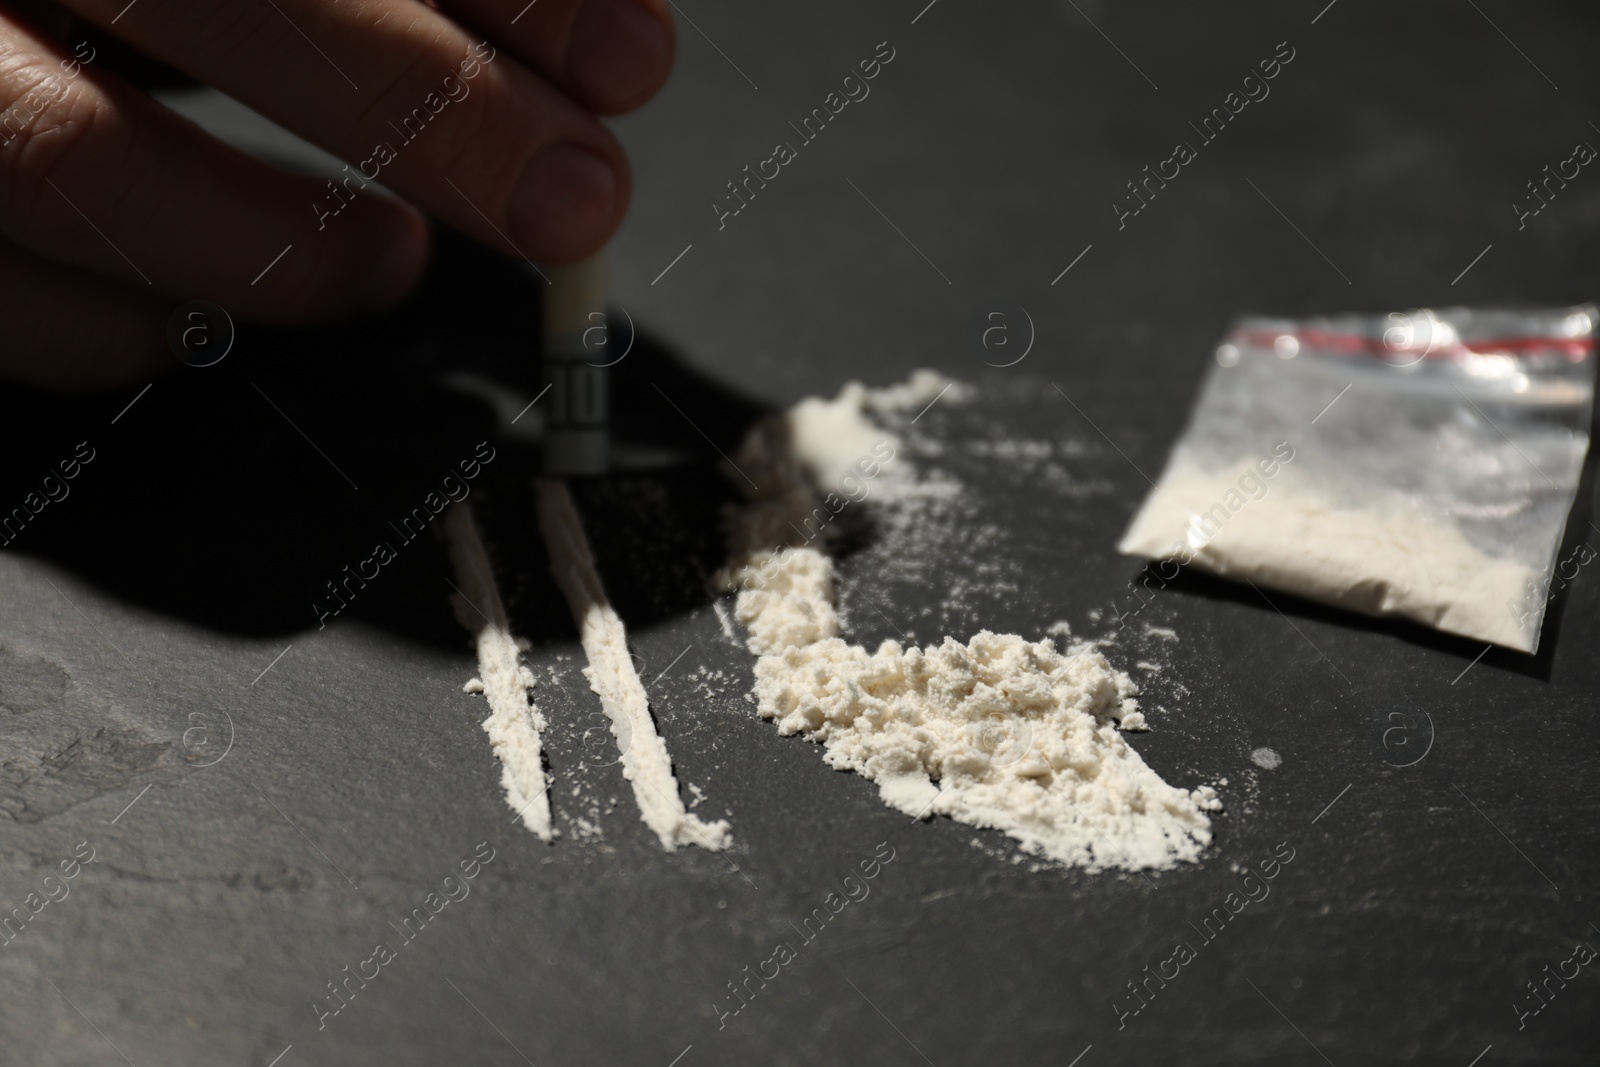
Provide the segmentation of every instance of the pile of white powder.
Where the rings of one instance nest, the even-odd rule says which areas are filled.
[[[875,392],[851,382],[834,401],[811,398],[755,427],[732,460],[749,501],[730,515],[730,557],[723,584],[738,591],[736,614],[749,630],[749,648],[757,655],[755,695],[760,712],[787,734],[799,733],[824,744],[827,763],[875,780],[886,803],[917,818],[934,813],[1008,833],[1029,853],[1071,866],[1136,870],[1196,860],[1211,838],[1208,812],[1222,807],[1209,786],[1187,791],[1164,783],[1117,731],[1144,727],[1133,681],[1088,645],[1060,653],[1053,643],[981,631],[964,644],[953,637],[926,649],[887,640],[874,652],[839,637],[834,562],[824,550],[845,508],[896,508],[924,493],[950,491],[950,482],[919,483],[896,436],[869,421],[869,412],[916,410],[936,399],[958,403],[963,389],[930,372],[919,372],[908,383]]]

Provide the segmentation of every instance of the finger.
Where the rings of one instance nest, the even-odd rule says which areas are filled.
[[[359,201],[366,183],[377,180],[454,226],[492,245],[536,259],[571,261],[596,250],[619,224],[630,191],[627,167],[620,145],[595,117],[514,58],[476,40],[442,13],[412,0],[274,0],[270,3],[215,3],[211,0],[138,0],[116,24],[117,32],[138,48],[219,89],[349,162],[344,188]],[[68,0],[78,14],[109,26],[123,0]]]
[[[175,360],[164,345],[164,327],[171,303],[126,285],[43,260],[0,239],[0,320],[6,322],[6,342],[0,346],[0,376],[58,390],[80,390],[134,384],[170,367]]]
[[[517,57],[580,103],[600,114],[619,114],[640,107],[662,87],[670,71],[675,47],[675,32],[666,0],[440,0],[440,7],[462,23]]]
[[[308,206],[325,191],[317,179],[281,173],[221,143],[114,77],[95,70],[92,51],[64,52],[0,13],[0,233],[38,255],[174,297],[208,299],[238,315],[280,322],[309,322],[380,306],[401,296],[420,276],[427,254],[426,226],[416,212],[387,198],[369,196],[349,206],[340,226],[319,232]]]

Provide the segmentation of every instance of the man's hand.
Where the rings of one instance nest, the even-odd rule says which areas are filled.
[[[286,324],[311,323],[380,308],[400,299],[420,277],[427,257],[427,231],[418,208],[506,253],[560,263],[599,248],[620,223],[631,183],[621,147],[595,116],[629,111],[654,96],[669,72],[675,41],[666,0],[185,0],[68,0],[56,6],[0,2],[0,374],[56,388],[85,388],[130,382],[172,361],[163,344],[167,316],[183,300],[206,299],[241,317]],[[351,164],[334,182],[288,174],[222,144],[96,63],[93,47],[64,34],[70,14],[240,101]],[[402,195],[407,205],[365,187],[374,181]]]

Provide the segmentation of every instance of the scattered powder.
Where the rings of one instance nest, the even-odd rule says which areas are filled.
[[[470,681],[464,690],[486,694],[491,714],[482,724],[502,765],[502,783],[509,805],[518,813],[529,830],[547,842],[554,838],[542,756],[540,732],[545,724],[542,714],[527,696],[535,681],[520,659],[519,645],[510,635],[505,610],[492,576],[489,560],[468,505],[460,501],[451,507],[445,521],[450,557],[462,590],[451,598],[457,619],[472,633],[481,670],[475,691]]]
[[[1147,732],[1150,728],[1142,711],[1138,710],[1133,706],[1137,703],[1131,700],[1116,713],[1118,720],[1117,724],[1123,732]],[[1069,650],[1068,656],[1073,656],[1079,649]],[[1120,677],[1127,677],[1119,672]]]
[[[988,436],[960,443],[960,451],[970,456],[995,461],[991,466],[996,477],[1028,486],[1031,492],[1043,490],[1079,503],[1097,496],[1112,496],[1117,491],[1114,483],[1097,472],[1104,470],[1103,447],[1070,438],[1054,440],[1032,439],[1015,437],[1016,428],[1003,420],[992,420],[986,427]],[[1094,463],[1080,462],[1092,458]]]
[[[712,603],[724,636],[731,642],[738,644],[738,636],[733,627],[732,620],[727,608],[721,601],[717,600]]]
[[[917,818],[938,812],[970,825],[1000,829],[1020,842],[1025,853],[1089,870],[1160,868],[1195,859],[1212,838],[1206,813],[1222,806],[1209,786],[1188,791],[1165,784],[1116,731],[1145,725],[1134,698],[1138,687],[1092,646],[1080,645],[1062,655],[1051,642],[981,631],[964,644],[950,637],[926,649],[886,640],[874,653],[839,638],[834,561],[820,549],[837,528],[829,523],[808,540],[806,522],[863,458],[901,442],[868,421],[865,413],[931,402],[948,382],[923,372],[903,386],[872,392],[853,382],[833,401],[811,398],[753,428],[733,461],[755,487],[729,520],[730,560],[721,577],[727,587],[737,589],[736,614],[749,630],[749,648],[757,655],[755,695],[761,715],[776,720],[783,734],[799,733],[824,744],[826,762],[876,781],[886,803]],[[925,491],[901,463],[884,466],[872,493],[875,503],[891,511]]]
[[[1012,438],[1001,438],[996,440],[978,440],[967,443],[967,450],[974,455],[1006,461],[1041,461],[1050,458],[1055,450],[1053,441],[1031,440]]]
[[[848,525],[873,530],[873,537],[858,542],[851,564],[870,576],[877,591],[869,599],[851,584],[840,589],[840,624],[846,629],[873,627],[872,645],[890,635],[910,644],[923,633],[936,639],[947,633],[974,633],[992,608],[1015,601],[1022,569],[1004,547],[1011,534],[966,491],[960,477],[945,463],[970,467],[953,446],[969,431],[976,415],[963,404],[973,390],[959,384],[946,391],[947,378],[918,374],[916,391],[873,389],[864,394],[871,417],[891,431],[882,452],[894,451],[894,459],[886,464],[887,476],[844,486],[867,492],[843,517]],[[895,604],[904,596],[915,602],[915,608]],[[950,567],[952,556],[963,560],[961,567]],[[856,512],[868,513],[864,523]]]
[[[667,750],[651,719],[647,696],[628,650],[625,628],[606,598],[580,520],[564,482],[544,478],[537,483],[539,523],[550,558],[551,573],[565,595],[577,623],[588,665],[583,672],[611,722],[611,731],[618,744],[624,776],[630,781],[643,820],[669,852],[681,844],[692,844],[713,850],[723,850],[730,842],[729,824],[723,819],[709,824],[686,812]]]
[[[1163,669],[1161,665],[1145,661],[1138,661],[1135,665],[1137,669],[1153,673],[1160,673]]]
[[[861,398],[877,413],[914,412],[919,413],[936,399],[958,404],[969,399],[977,392],[973,386],[952,380],[932,370],[924,368],[914,371],[905,382],[868,391],[863,390]]]
[[[696,693],[704,696],[708,702],[722,698],[726,695],[728,688],[725,684],[727,677],[724,671],[718,670],[712,671],[703,665],[690,678]]]
[[[1065,638],[1070,638],[1072,635],[1071,624],[1066,620],[1058,620],[1050,625],[1045,631],[1047,635]]]
[[[1283,759],[1275,750],[1269,747],[1261,747],[1253,750],[1250,755],[1252,762],[1264,769],[1275,769],[1281,765]]]
[[[1267,486],[1266,496],[1248,500],[1237,490],[1242,479],[1256,475],[1253,464],[1244,463],[1220,472],[1185,463],[1168,470],[1145,502],[1118,547],[1123,553],[1165,559],[1185,549],[1199,568],[1369,615],[1398,615],[1452,633],[1531,653],[1538,633],[1506,607],[1534,587],[1535,573],[1521,563],[1487,554],[1468,541],[1452,519],[1402,505],[1340,506],[1298,468],[1286,467]]]
[[[473,694],[482,694],[486,691],[482,680],[478,678],[471,678],[463,686],[462,693]]]
[[[590,841],[603,839],[603,832],[599,823],[592,818],[577,816],[571,820],[575,838],[584,841]]]
[[[1177,632],[1171,628],[1148,625],[1144,627],[1144,632],[1147,637],[1152,637],[1176,643],[1179,639]]]

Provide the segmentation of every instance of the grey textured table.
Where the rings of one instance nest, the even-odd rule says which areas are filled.
[[[1600,945],[1594,769],[1600,583],[1586,569],[1555,599],[1539,656],[1513,656],[1402,625],[1377,624],[1197,577],[1164,588],[1107,653],[1142,679],[1154,730],[1132,742],[1169,782],[1229,782],[1204,862],[1146,876],[1028,869],[1001,836],[942,821],[915,824],[752,714],[749,655],[725,637],[703,585],[718,556],[717,507],[731,495],[711,448],[655,395],[660,383],[723,449],[761,408],[930,365],[977,385],[972,403],[937,407],[916,428],[968,488],[963,521],[944,529],[918,572],[866,531],[843,562],[852,635],[871,644],[900,630],[926,641],[988,628],[1037,636],[1059,619],[1086,637],[1113,633],[1139,567],[1111,548],[1179,430],[1211,348],[1230,316],[1596,296],[1600,179],[1586,170],[1521,231],[1509,204],[1578,141],[1596,141],[1593,5],[1336,4],[828,3],[761,10],[708,0],[685,7],[678,74],[656,104],[618,124],[640,175],[635,208],[615,244],[615,298],[641,327],[640,348],[616,369],[621,424],[681,459],[581,487],[602,570],[634,638],[679,774],[706,790],[700,813],[732,818],[736,845],[727,855],[660,851],[604,750],[570,619],[548,580],[526,488],[534,445],[506,438],[474,492],[546,715],[559,843],[548,847],[511,823],[469,678],[477,666],[449,609],[442,547],[419,537],[322,630],[308,603],[494,427],[490,408],[442,379],[466,371],[531,394],[529,281],[503,262],[447,239],[425,290],[391,316],[307,334],[244,329],[224,363],[165,376],[119,417],[137,390],[71,401],[4,390],[6,505],[85,440],[95,459],[0,557],[0,906],[19,909],[74,852],[94,857],[0,949],[0,1061],[20,1064],[737,1063],[1573,1063],[1595,1062],[1600,988],[1590,966],[1534,1006],[1525,983],[1557,971],[1579,941]],[[895,52],[870,87],[721,229],[713,203],[884,40]],[[861,860],[887,841],[894,861],[754,1002],[720,1028],[716,1005]],[[1282,43],[1294,57],[1227,128],[1121,229],[1112,203]],[[1196,929],[1274,849],[1294,859],[1213,941]],[[399,924],[474,853],[493,858],[410,942]],[[984,327],[1025,310],[1037,334],[1016,367],[980,343]],[[381,941],[395,956],[336,1016],[317,1003]],[[1135,1016],[1128,990],[1183,939],[1199,951]],[[1587,480],[1568,529],[1569,547],[1595,535]],[[999,439],[1049,442],[1045,459],[997,456]],[[1270,771],[1249,758],[1261,746],[1283,757]]]

